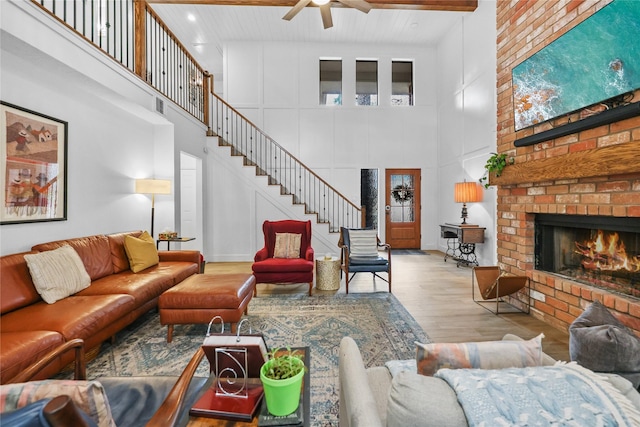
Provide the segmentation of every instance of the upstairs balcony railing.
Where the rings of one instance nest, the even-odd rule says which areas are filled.
[[[211,94],[211,123],[222,143],[232,147],[232,154],[244,156],[246,165],[256,166],[258,175],[266,175],[270,185],[280,185],[282,195],[292,195],[294,204],[303,204],[307,213],[317,214],[318,222],[329,224],[329,232],[339,232],[340,227],[357,228],[364,224],[364,209],[355,205],[276,142],[226,102],[216,95]]]
[[[135,74],[197,119],[208,125],[208,113],[205,94],[209,92],[210,76],[197,62],[144,0],[30,0],[38,5]]]
[[[255,165],[259,174],[269,176],[269,184],[281,186],[281,194],[293,195],[293,203],[304,204],[307,213],[317,214],[319,223],[328,223],[331,232],[338,232],[340,227],[358,227],[363,224],[364,212],[278,144],[223,100],[213,93],[210,74],[202,68],[170,30],[144,0],[30,0],[36,4],[111,57],[207,126],[209,136],[215,131],[225,144],[232,146],[235,154],[244,155],[246,164]]]

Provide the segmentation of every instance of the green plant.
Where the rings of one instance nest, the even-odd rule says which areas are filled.
[[[264,373],[267,378],[279,380],[291,378],[295,376],[305,369],[303,357],[297,350],[292,351],[289,347],[286,352],[283,352],[279,349],[272,350],[269,354],[268,368]]]
[[[485,174],[478,180],[483,185],[485,189],[488,189],[490,185],[489,182],[489,172],[495,172],[496,176],[500,176],[505,167],[509,164],[515,163],[513,157],[507,159],[507,153],[492,153],[492,155],[487,161],[484,167],[485,169]]]

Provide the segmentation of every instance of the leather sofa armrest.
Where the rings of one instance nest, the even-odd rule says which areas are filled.
[[[73,339],[59,346],[52,350],[39,360],[28,367],[13,378],[6,382],[9,383],[21,383],[29,381],[56,359],[69,350],[75,350],[75,365],[74,380],[86,380],[86,365],[84,347],[84,341],[81,339]]]
[[[199,265],[200,263],[200,252],[195,250],[176,250],[172,251],[158,251],[160,262],[192,262]]]
[[[154,415],[146,425],[148,427],[163,427],[176,425],[191,382],[198,367],[204,356],[204,351],[200,346],[180,376],[164,401]]]
[[[375,398],[369,384],[368,377],[358,346],[351,337],[344,337],[341,341],[339,353],[339,371],[340,415],[339,419],[341,427],[383,427],[382,421],[379,416]]]

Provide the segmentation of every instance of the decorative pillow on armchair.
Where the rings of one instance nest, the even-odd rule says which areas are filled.
[[[285,258],[289,259],[294,258],[300,258],[301,234],[289,233],[276,233],[275,236],[276,236],[274,248],[274,258]]]
[[[359,230],[349,229],[349,243],[350,241],[349,253],[350,257],[378,257],[377,238],[377,230]]]
[[[461,343],[440,343],[424,344],[416,342],[417,350],[417,365],[418,373],[423,375],[432,376],[441,368],[459,369],[464,368],[489,369],[500,369],[513,367],[517,368],[542,365],[542,349],[541,340],[545,335],[541,334],[527,341],[496,341]]]
[[[628,379],[637,389],[640,384],[640,339],[628,328],[623,324],[599,301],[594,301],[569,327],[570,338],[569,343],[570,359],[593,371],[598,372],[616,373]]]

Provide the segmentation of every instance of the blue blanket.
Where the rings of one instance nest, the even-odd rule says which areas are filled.
[[[553,366],[548,366],[494,370],[470,369],[440,369],[435,376],[444,379],[454,390],[467,418],[469,426],[488,427],[515,426],[592,426],[631,427],[640,425],[640,414],[627,398],[604,378],[572,362],[567,364],[560,362]]]

